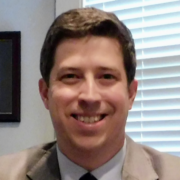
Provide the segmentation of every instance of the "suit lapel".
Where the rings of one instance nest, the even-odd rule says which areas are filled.
[[[157,180],[158,178],[158,176],[154,170],[152,164],[150,157],[146,153],[142,148],[141,146],[137,144],[127,136],[126,135],[127,144],[126,151],[126,155],[124,164],[122,172],[123,180],[145,180],[143,179],[150,180]]]
[[[125,161],[123,167],[122,174],[123,180],[145,180],[143,179],[150,180],[157,180],[158,176],[154,170],[152,164],[151,160],[148,154],[143,150],[141,146],[137,144],[127,136],[126,138],[127,142],[126,153]],[[41,156],[39,161],[28,171],[27,176],[29,179],[34,180],[41,180],[45,179],[52,180],[61,180],[59,166],[57,157],[56,146],[54,145],[50,150],[45,152],[43,150],[42,153],[43,155]]]
[[[50,150],[45,153],[41,158],[33,167],[27,174],[28,177],[32,180],[41,180],[45,179],[52,180],[61,180],[60,175],[59,166],[58,162],[57,157],[56,147],[54,145]]]

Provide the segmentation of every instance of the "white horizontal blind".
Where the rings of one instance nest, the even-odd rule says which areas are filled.
[[[127,134],[133,138],[137,142],[148,145],[161,151],[170,153],[175,155],[180,156],[180,0],[84,0],[84,7],[95,7],[106,11],[113,12],[117,15],[119,19],[123,21],[132,32],[136,47],[137,61],[137,70],[136,77],[139,83],[138,93],[133,108],[129,113],[126,130]]]

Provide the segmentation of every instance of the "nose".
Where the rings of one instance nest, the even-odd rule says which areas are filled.
[[[89,112],[90,110],[90,112],[95,111],[100,107],[101,96],[100,95],[99,89],[95,80],[93,77],[91,77],[89,78],[84,80],[83,84],[82,85],[80,91],[79,96],[78,100],[79,98],[79,106],[84,110]]]

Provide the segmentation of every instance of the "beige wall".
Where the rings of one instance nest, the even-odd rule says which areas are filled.
[[[22,40],[21,41],[21,123],[0,123],[0,155],[15,152],[37,144],[46,142],[54,139],[54,132],[52,127],[50,118],[48,113],[43,106],[38,91],[38,79],[40,78],[39,67],[39,58],[40,50],[48,28],[54,19],[55,13],[55,0],[0,0],[0,31],[21,31]]]
[[[64,12],[70,9],[78,8],[82,7],[82,4],[83,0],[56,0],[56,16],[57,16],[63,12]]]

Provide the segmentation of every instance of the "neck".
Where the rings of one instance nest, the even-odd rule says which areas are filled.
[[[124,136],[122,140],[123,141],[115,142],[111,143],[111,146],[107,146],[107,145],[100,148],[88,150],[86,149],[74,147],[67,148],[67,145],[65,148],[61,147],[59,143],[58,144],[59,148],[60,148],[62,153],[69,159],[73,162],[80,166],[89,171],[94,171],[92,170],[96,169],[101,166],[107,162],[112,158],[120,151],[124,144]],[[73,148],[73,152],[72,150]]]

